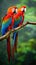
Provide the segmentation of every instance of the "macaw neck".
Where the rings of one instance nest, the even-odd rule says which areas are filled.
[[[15,16],[14,14],[14,18],[16,18],[16,19],[20,17],[20,16],[24,16],[24,13],[22,12],[18,12]]]
[[[11,13],[7,13],[3,18],[2,20],[6,20],[11,17],[13,17],[13,14]]]

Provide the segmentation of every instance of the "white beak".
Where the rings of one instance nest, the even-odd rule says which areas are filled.
[[[26,13],[26,9],[25,7],[25,11]]]

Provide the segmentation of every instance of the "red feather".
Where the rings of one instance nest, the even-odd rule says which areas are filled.
[[[10,61],[11,51],[10,40],[10,35],[7,39],[7,48],[8,58],[9,63]],[[10,30],[10,26],[9,26],[7,30]]]
[[[9,63],[10,61],[11,52],[10,41],[10,35],[7,40],[7,48],[8,58]]]

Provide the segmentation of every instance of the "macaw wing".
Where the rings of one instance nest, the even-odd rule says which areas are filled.
[[[22,21],[22,16],[18,17],[17,19],[15,19],[13,28],[14,28],[18,27],[19,23],[20,25]],[[17,32],[16,30],[13,34],[13,39],[15,40]]]
[[[16,20],[15,18],[14,24],[14,28],[18,27],[19,23],[20,25],[22,21],[22,16],[18,17]]]
[[[7,32],[7,28],[8,28],[12,21],[12,18],[10,17],[6,18],[4,18],[2,22],[2,26],[1,31],[2,31],[2,35],[6,33]]]

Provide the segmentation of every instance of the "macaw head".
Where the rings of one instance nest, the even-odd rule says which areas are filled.
[[[26,12],[26,6],[23,6],[19,8],[18,11],[19,12],[24,12],[22,13]]]
[[[12,14],[16,14],[17,12],[17,7],[16,6],[12,6],[8,8],[7,13]]]
[[[24,16],[24,14],[26,11],[26,6],[23,6],[17,9],[17,14],[13,17],[16,18],[17,18],[21,16]]]
[[[9,18],[12,14],[12,16],[17,13],[17,7],[16,6],[12,6],[8,8],[7,12],[3,18],[2,19],[3,21],[6,17],[7,19],[9,15]]]
[[[19,15],[23,15],[24,16],[25,11],[26,13],[26,6],[21,6],[23,7],[18,8],[18,11]]]

